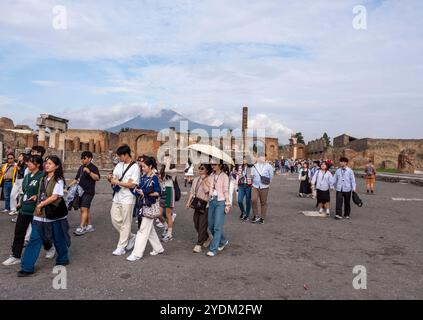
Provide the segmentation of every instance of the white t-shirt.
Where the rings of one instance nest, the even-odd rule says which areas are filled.
[[[123,204],[135,204],[136,199],[130,190],[131,189],[121,187],[120,191],[116,193],[113,199],[113,202]],[[135,184],[139,184],[140,178],[140,170],[139,166],[135,163],[126,173],[121,182],[126,183],[131,179]],[[115,167],[113,173],[113,177],[118,180],[121,178],[125,170],[127,169],[129,165],[122,162],[119,162]]]

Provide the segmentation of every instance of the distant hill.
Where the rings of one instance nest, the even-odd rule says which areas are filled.
[[[111,128],[105,130],[117,133],[121,131],[121,129],[127,128],[134,129],[143,129],[154,130],[158,131],[166,128],[175,127],[177,132],[179,131],[180,125],[180,121],[188,121],[188,130],[201,129],[207,131],[210,135],[212,129],[219,129],[222,127],[211,126],[192,121],[188,119],[180,114],[172,110],[167,109],[163,109],[159,115],[160,116],[148,117],[144,117],[140,114],[132,119]]]

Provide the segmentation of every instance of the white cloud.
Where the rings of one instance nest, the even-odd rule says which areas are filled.
[[[57,82],[53,81],[45,80],[34,80],[30,82],[36,85],[44,87],[48,87],[57,85]]]
[[[51,27],[52,7],[57,4],[55,0],[8,1],[0,4],[0,41],[5,44],[20,44],[31,51],[20,63],[25,63],[25,59],[50,58],[95,63],[107,60],[123,65],[124,72],[114,74],[104,86],[96,83],[87,89],[93,96],[93,100],[109,95],[122,95],[122,103],[113,105],[104,115],[98,104],[90,102],[84,107],[70,109],[65,112],[80,126],[104,125],[105,121],[119,123],[137,113],[139,106],[166,106],[200,121],[215,125],[232,118],[238,119],[238,112],[244,104],[250,106],[251,120],[273,129],[275,135],[287,136],[289,130],[286,126],[303,132],[307,140],[315,138],[326,131],[332,136],[345,132],[356,136],[421,137],[423,133],[418,121],[423,116],[421,106],[423,87],[422,1],[362,1],[368,8],[368,28],[365,32],[352,29],[352,9],[357,0],[334,1],[330,0],[278,1],[211,0],[199,1],[184,0],[168,1],[62,1],[68,10],[69,30],[57,31]],[[399,123],[387,127],[393,118]],[[363,115],[371,113],[375,115],[369,119]],[[128,100],[140,103],[127,104]]]

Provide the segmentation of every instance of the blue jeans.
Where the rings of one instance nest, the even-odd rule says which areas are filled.
[[[248,217],[250,215],[251,205],[251,198],[252,188],[244,184],[245,185],[240,185],[238,191],[238,204],[240,209],[242,213]],[[246,198],[246,210],[245,210],[243,202],[244,198]]]
[[[21,270],[28,272],[34,272],[36,262],[40,252],[43,240],[40,234],[37,226],[33,224],[32,229],[31,236],[28,244],[24,252],[21,262]],[[53,230],[53,242],[57,252],[56,264],[64,264],[69,262],[68,251],[68,247],[62,226],[60,221],[56,221],[52,222],[46,222],[48,223],[52,223]]]
[[[208,226],[211,233],[212,233],[213,239],[209,247],[209,251],[216,253],[219,246],[225,245],[227,241],[224,235],[223,230],[224,223],[225,219],[225,201],[218,201],[215,198],[210,201],[209,205],[208,214]]]
[[[12,182],[10,181],[5,181],[3,184],[3,190],[5,206],[5,209],[10,211],[10,207],[11,193],[13,186]]]

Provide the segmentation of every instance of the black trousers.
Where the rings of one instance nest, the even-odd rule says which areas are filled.
[[[205,212],[201,212],[196,210],[194,213],[193,218],[195,228],[198,234],[197,245],[202,245],[208,240],[209,236],[207,231],[208,229],[208,210],[207,208]]]
[[[352,192],[341,192],[337,191],[336,194],[336,215],[342,216],[342,207],[344,203],[344,215],[345,217],[350,216],[351,208],[351,198]]]
[[[18,214],[15,228],[14,239],[12,246],[12,253],[13,257],[20,259],[23,249],[25,240],[25,236],[29,225],[31,224],[33,220],[33,216],[29,215],[26,215]],[[51,249],[52,245],[51,243],[45,242],[44,241],[43,245],[46,251],[47,250]]]

